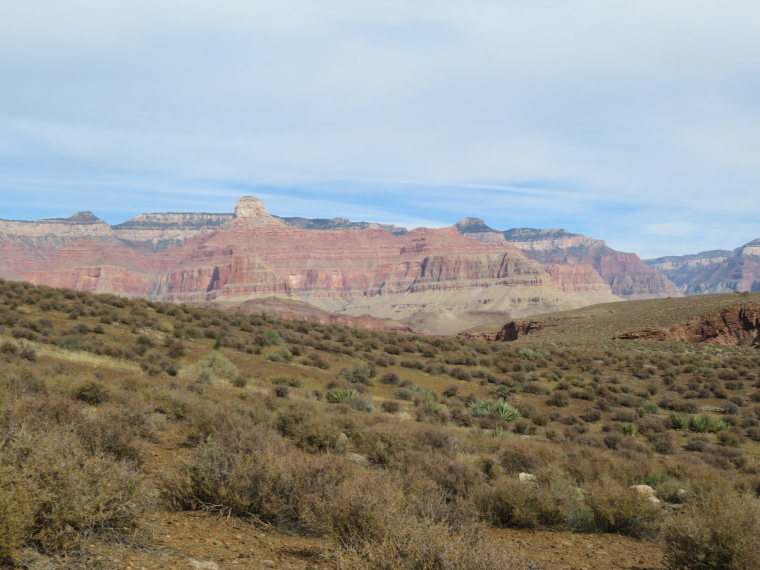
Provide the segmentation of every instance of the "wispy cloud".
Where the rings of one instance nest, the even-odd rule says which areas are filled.
[[[144,211],[204,209],[229,212],[241,193],[265,193],[269,209],[281,215],[361,217],[404,225],[447,225],[465,216],[482,217],[493,227],[567,227],[646,254],[685,253],[708,246],[731,248],[760,235],[760,108],[757,104],[760,70],[760,5],[750,0],[603,1],[433,0],[384,2],[219,0],[213,4],[175,0],[134,0],[124,4],[44,0],[0,4],[0,129],[0,217],[49,217],[86,209],[116,222]]]

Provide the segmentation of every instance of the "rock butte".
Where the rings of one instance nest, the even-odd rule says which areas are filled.
[[[469,232],[460,227],[411,230],[343,220],[310,220],[270,216],[259,198],[245,197],[238,202],[234,214],[144,214],[112,227],[88,212],[61,219],[28,222],[0,220],[0,277],[94,292],[146,297],[153,300],[208,304],[236,310],[262,310],[250,300],[278,297],[296,317],[299,305],[290,301],[306,302],[322,311],[311,317],[382,329],[377,319],[391,319],[387,327],[447,335],[483,323],[621,299],[613,293],[630,297],[679,295],[670,282],[633,255],[613,251],[602,242],[558,230],[530,230],[534,234],[501,232]],[[328,315],[343,314],[343,320]]]

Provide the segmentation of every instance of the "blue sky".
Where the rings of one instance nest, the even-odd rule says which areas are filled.
[[[492,228],[559,227],[606,240],[613,247],[648,257],[736,247],[760,236],[760,4],[755,0],[575,0],[386,0],[382,1],[133,0],[129,2],[28,0],[0,4],[0,219],[39,219],[90,210],[112,224],[146,211],[231,211],[240,195],[259,195],[271,213],[283,216],[340,217],[413,226],[445,227],[466,216],[483,218]]]

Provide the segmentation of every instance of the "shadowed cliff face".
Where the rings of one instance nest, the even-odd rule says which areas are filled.
[[[329,313],[390,319],[424,332],[449,333],[486,321],[616,300],[609,287],[589,264],[544,263],[531,259],[507,241],[479,242],[462,235],[454,228],[420,229],[394,235],[379,227],[311,230],[295,227],[268,213],[259,199],[247,196],[239,201],[233,214],[145,214],[112,228],[91,214],[81,214],[65,220],[44,220],[37,222],[0,222],[0,277],[89,291],[141,296],[156,300],[199,303],[215,302],[230,308],[251,299],[275,296],[305,301]]]
[[[608,247],[604,241],[568,232],[562,229],[545,230],[522,228],[500,231],[489,228],[482,220],[475,218],[466,218],[455,225],[462,234],[483,242],[508,242],[521,250],[527,257],[543,264],[576,265],[586,265],[592,267],[604,282],[609,285],[613,294],[626,299],[639,299],[680,296],[681,292],[678,287],[655,269],[647,265],[635,254],[616,251]]]

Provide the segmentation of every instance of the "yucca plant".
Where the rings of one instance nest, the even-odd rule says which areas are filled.
[[[669,416],[672,424],[673,428],[678,430],[682,430],[687,428],[689,424],[689,420],[688,416],[683,415],[676,412],[670,412]]]
[[[333,391],[329,393],[327,398],[329,403],[342,403],[345,399],[350,398],[356,395],[357,393],[356,389],[352,388],[338,388]]]
[[[503,401],[498,401],[494,403],[492,413],[496,413],[500,418],[506,421],[515,421],[522,418],[521,413],[517,409]]]
[[[489,415],[493,410],[493,406],[494,402],[491,400],[484,399],[482,400],[477,400],[470,403],[468,407],[471,415],[475,417],[485,417]]]
[[[688,427],[691,431],[698,433],[713,433],[727,429],[727,425],[725,422],[713,418],[707,414],[701,414],[696,416],[692,416],[689,420]]]
[[[620,426],[621,431],[624,435],[633,436],[637,434],[638,430],[637,426],[632,423],[625,423]]]

